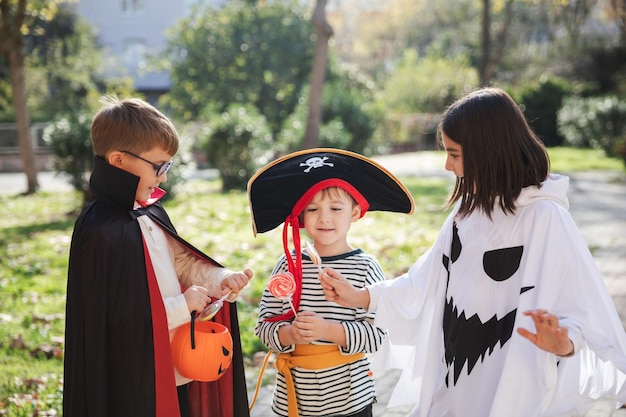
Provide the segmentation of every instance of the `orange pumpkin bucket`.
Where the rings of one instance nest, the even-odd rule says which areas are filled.
[[[171,343],[173,364],[181,375],[187,378],[205,382],[218,380],[227,370],[231,364],[232,358],[233,341],[228,328],[221,324],[209,321],[195,321],[193,316],[192,321],[179,327],[173,338]]]

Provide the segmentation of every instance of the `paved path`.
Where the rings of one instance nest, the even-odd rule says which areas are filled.
[[[584,173],[566,173],[571,179],[568,197],[570,201],[570,211],[587,242],[604,277],[608,288],[613,298],[623,323],[626,325],[626,176],[610,172],[588,172]],[[419,152],[375,158],[385,167],[398,176],[409,176],[414,175],[451,177],[451,174],[443,170],[443,156],[423,158]],[[378,417],[406,417],[411,407],[401,407],[387,408],[386,406],[399,374],[398,369],[375,373],[376,387],[379,403],[374,406],[374,415]],[[261,389],[256,403],[250,417],[268,417],[273,415],[270,408],[273,385],[271,382]],[[584,417],[626,417],[626,409],[612,410],[611,402],[601,402]],[[254,391],[259,368],[250,367],[248,387]],[[273,381],[274,370],[269,365],[264,381]]]

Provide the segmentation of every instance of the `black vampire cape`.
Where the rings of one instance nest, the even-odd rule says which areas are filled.
[[[146,214],[198,257],[214,265],[219,264],[178,236],[167,214],[159,202],[138,210],[133,210],[138,177],[110,165],[100,157],[96,157],[89,187],[94,198],[82,211],[75,224],[70,251],[67,290],[64,369],[63,417],[175,417],[179,412],[165,310],[148,253],[144,247],[141,230],[136,217]],[[190,385],[190,406],[198,399],[209,412],[203,415],[228,417],[249,415],[236,305],[232,302],[229,309],[224,307],[214,319],[228,327],[233,338],[233,362],[227,373],[218,381],[207,383],[193,381]],[[193,393],[201,393],[203,398],[195,398]],[[206,405],[206,397],[214,400]]]

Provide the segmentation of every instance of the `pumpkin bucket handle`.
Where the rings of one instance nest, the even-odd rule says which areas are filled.
[[[190,333],[191,349],[195,349],[195,324],[196,312],[194,309],[191,314]]]

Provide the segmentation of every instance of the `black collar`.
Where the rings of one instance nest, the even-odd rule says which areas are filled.
[[[102,201],[111,206],[122,209],[132,210],[134,206],[137,187],[139,183],[140,178],[133,174],[108,164],[101,156],[94,157],[94,166],[90,180],[90,189],[94,198]]]

